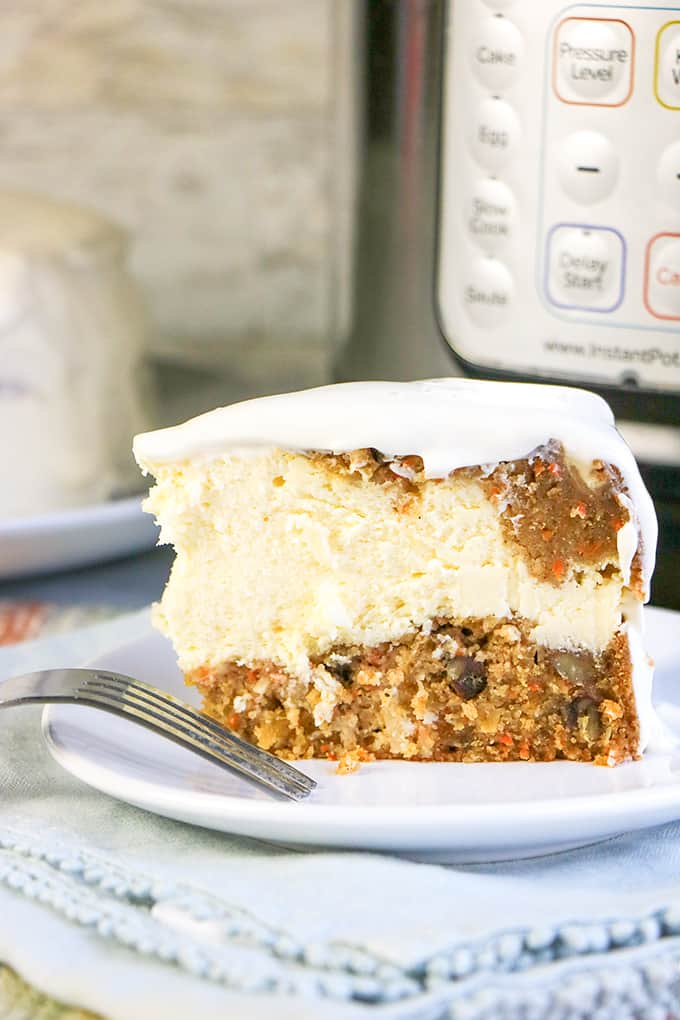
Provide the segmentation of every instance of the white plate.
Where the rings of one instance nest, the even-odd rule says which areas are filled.
[[[337,776],[332,763],[306,760],[301,767],[319,781],[319,788],[302,804],[278,801],[184,750],[125,721],[85,707],[54,705],[45,709],[42,728],[49,750],[60,764],[83,781],[108,794],[161,815],[219,830],[299,847],[335,847],[397,852],[433,861],[477,861],[527,857],[565,849],[680,817],[680,752],[649,752],[642,761],[610,769],[568,762],[477,764],[378,762],[363,765],[357,774]],[[137,642],[117,649],[96,661],[96,665],[136,676],[196,704],[196,693],[184,687],[170,643],[152,631]],[[648,612],[649,646],[657,661],[657,695],[680,704],[680,653],[677,636],[680,631],[680,614],[654,609]]]
[[[5,519],[0,518],[0,580],[9,578],[72,568],[114,559],[153,547],[157,540],[158,530],[151,516],[141,510],[141,495],[99,504],[60,511],[33,517]]]

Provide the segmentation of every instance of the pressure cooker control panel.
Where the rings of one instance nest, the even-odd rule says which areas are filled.
[[[636,383],[644,387],[680,391],[680,5],[579,4],[566,7],[551,0],[451,0],[445,54],[445,82],[437,298],[439,322],[447,342],[464,361],[481,368],[611,384]]]

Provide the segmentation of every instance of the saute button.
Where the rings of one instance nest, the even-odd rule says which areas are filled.
[[[512,277],[505,265],[493,257],[477,257],[471,264],[467,275],[463,281],[463,302],[472,320],[480,326],[491,327],[498,325],[505,318],[512,300],[514,289]]]

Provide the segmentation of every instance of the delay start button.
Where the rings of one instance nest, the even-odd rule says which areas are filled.
[[[622,303],[624,291],[625,265],[625,244],[622,236],[613,228],[582,224],[559,224],[552,228],[548,237],[545,276],[546,295],[552,304],[561,308],[601,312],[612,312]]]
[[[630,25],[619,19],[567,17],[557,27],[554,38],[553,61],[553,87],[559,99],[566,103],[581,105],[622,106],[630,97],[633,85],[634,37]]]
[[[514,287],[511,274],[503,263],[492,257],[478,257],[472,261],[462,282],[462,297],[463,303],[472,321],[483,327],[491,327],[499,325],[505,318],[514,294]]]
[[[680,321],[680,234],[661,233],[652,238],[647,246],[645,268],[645,289],[644,300],[647,309],[655,318]]]
[[[470,53],[472,65],[477,77],[481,83],[493,89],[510,85],[518,75],[524,50],[522,35],[516,25],[507,18],[497,14],[483,20],[475,36]]]

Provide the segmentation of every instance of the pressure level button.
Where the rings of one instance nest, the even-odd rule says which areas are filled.
[[[553,53],[553,83],[556,94],[563,102],[580,105],[622,106],[630,97],[633,85],[634,57],[634,37],[630,25],[619,19],[605,19],[568,17],[558,25],[555,33]]]

